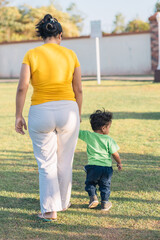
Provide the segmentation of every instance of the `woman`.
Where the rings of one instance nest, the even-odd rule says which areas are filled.
[[[29,132],[33,145],[34,154],[38,164],[39,177],[40,199],[41,213],[37,216],[46,221],[52,221],[57,219],[57,211],[66,210],[69,206],[70,202],[72,179],[72,163],[78,135],[80,122],[82,98],[81,75],[80,66],[76,54],[71,50],[60,46],[62,38],[62,28],[60,23],[54,18],[48,14],[36,25],[38,36],[42,37],[44,41],[43,45],[30,50],[25,55],[21,69],[19,84],[17,89],[16,102],[16,117],[15,128],[17,132],[23,135],[27,128],[26,123],[22,115],[26,95],[30,80],[33,87],[33,92],[28,119]]]

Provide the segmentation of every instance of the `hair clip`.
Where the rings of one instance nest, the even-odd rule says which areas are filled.
[[[55,23],[58,22],[56,18],[51,18],[50,21],[51,22]]]

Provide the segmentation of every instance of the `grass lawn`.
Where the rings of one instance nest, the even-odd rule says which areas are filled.
[[[160,239],[160,208],[158,204],[160,199],[159,191],[160,187],[159,161],[160,157],[160,84],[149,82],[102,81],[102,85],[97,85],[96,81],[85,81],[83,85],[84,100],[83,105],[81,129],[85,129],[90,130],[88,118],[90,114],[95,110],[104,108],[113,112],[114,118],[110,131],[110,135],[114,138],[120,147],[120,153],[123,164],[123,171],[118,173],[115,162],[113,162],[114,173],[112,178],[111,193],[110,200],[114,206],[108,213],[102,213],[99,206],[97,209],[88,210],[88,197],[84,189],[85,173],[82,167],[87,163],[86,148],[85,143],[79,140],[77,145],[74,162],[73,176],[72,205],[68,211],[58,213],[58,222],[52,223],[45,223],[37,219],[37,214],[39,211],[39,199],[38,174],[37,165],[32,150],[32,145],[28,133],[24,136],[19,135],[14,131],[15,97],[17,83],[0,83],[0,159],[1,163],[0,176],[0,199],[1,207],[0,226],[1,230],[0,239],[7,240],[20,240],[24,239],[33,240],[68,240],[74,240],[78,239],[95,240],[156,240]],[[24,113],[25,118],[27,118],[32,89],[30,87],[27,97]]]

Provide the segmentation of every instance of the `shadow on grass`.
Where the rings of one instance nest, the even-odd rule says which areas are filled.
[[[1,191],[11,192],[22,193],[35,193],[39,192],[38,181],[38,174],[35,172],[28,172],[30,171],[23,172],[1,171],[0,173],[1,179],[1,183],[0,185]]]
[[[2,211],[3,218],[3,222],[7,223],[10,227],[9,231],[7,231],[7,228],[3,228],[1,232],[3,239],[11,239],[22,240],[24,235],[26,239],[34,240],[40,239],[70,240],[68,239],[77,240],[97,240],[114,239],[118,240],[119,239],[137,239],[146,240],[144,239],[151,240],[157,240],[159,235],[159,231],[146,229],[142,230],[133,229],[125,228],[116,228],[97,226],[92,226],[89,221],[80,224],[75,222],[74,224],[69,222],[67,224],[62,222],[64,221],[60,218],[64,218],[62,213],[57,222],[50,223],[44,222],[41,220],[37,220],[37,215],[31,215],[24,213]],[[125,216],[114,215],[113,217],[117,218],[122,217],[123,220]],[[92,212],[89,214],[93,216]],[[72,215],[72,212],[68,213]],[[101,214],[100,217],[104,217]],[[99,216],[96,217],[99,218]]]
[[[160,180],[158,168],[158,157],[150,155],[146,155],[131,153],[122,153],[121,156],[123,163],[123,171],[119,172],[115,169],[112,179],[112,191],[126,190],[129,191],[148,191],[150,192],[159,190],[159,182]],[[31,164],[29,160],[26,166],[26,153],[17,160],[17,167],[15,163],[15,171],[10,170],[8,163],[3,162],[6,169],[4,172],[1,168],[1,190],[10,192],[25,193],[33,193],[38,192],[38,171],[33,168],[37,165]],[[85,152],[76,152],[74,160],[73,177],[73,190],[78,192],[80,191],[84,191],[84,184],[86,175],[84,171],[84,167],[87,163],[87,156]],[[13,152],[12,150],[13,154],[17,154],[17,151]],[[20,169],[17,169],[19,165],[20,165]],[[27,170],[24,169],[27,167]],[[12,162],[11,165],[13,167]],[[19,157],[19,155],[16,156]],[[15,161],[15,159],[12,160]]]
[[[24,209],[28,210],[39,211],[39,198],[38,200],[34,198],[20,198],[12,197],[0,196],[0,206],[1,208],[18,209]]]
[[[73,203],[71,208],[66,212],[59,213],[59,219],[57,223],[45,223],[37,219],[37,215],[31,215],[24,212],[28,211],[39,212],[39,200],[35,199],[36,198],[23,197],[23,193],[28,194],[28,196],[33,193],[39,195],[38,178],[37,172],[24,171],[14,172],[9,170],[1,172],[1,190],[5,190],[5,195],[0,198],[2,209],[1,226],[3,226],[3,239],[22,239],[23,233],[26,239],[62,239],[95,239],[104,239],[108,236],[109,239],[149,239],[153,240],[158,238],[158,231],[144,230],[146,231],[120,228],[104,228],[97,225],[93,227],[91,219],[96,218],[105,217],[99,212],[92,211],[88,212],[88,199],[87,195],[78,194],[84,192],[85,173],[82,169],[87,162],[87,156],[85,152],[76,152],[75,156],[73,176],[73,191],[76,194],[72,194]],[[159,182],[159,171],[155,167],[157,164],[157,157],[151,155],[147,155],[127,153],[123,153],[122,158],[125,162],[124,170],[120,173],[115,170],[112,178],[111,195],[111,199],[121,203],[125,201],[139,203],[157,204],[158,202],[154,200],[153,201],[130,198],[112,198],[112,191],[128,191],[137,192],[141,191],[150,192],[158,190]],[[118,219],[121,221],[130,219],[135,221],[142,220],[159,220],[157,216],[139,215],[134,216],[119,214],[112,214],[112,212],[106,215],[111,219]],[[27,153],[15,151],[7,151],[12,160],[12,153],[14,157],[19,156],[19,153],[23,155],[17,161],[21,160],[21,164],[25,163],[25,157]],[[7,192],[22,193],[22,198],[10,197],[5,196]],[[145,170],[142,161],[147,166],[148,161],[152,168]],[[82,199],[79,204],[74,204],[75,200]],[[128,238],[128,235],[132,236],[132,233],[135,238]],[[23,211],[23,213],[17,212],[17,209]],[[87,211],[84,213],[84,208]]]
[[[102,218],[106,216],[111,219],[117,218],[123,220],[123,219],[127,220],[131,219],[136,221],[141,219],[144,220],[155,220],[159,221],[160,218],[158,216],[146,215],[137,215],[136,213],[136,215],[114,214],[113,214],[110,209],[110,212],[107,212],[101,213],[101,210],[100,207],[95,210],[96,209],[92,209],[88,210],[91,212],[86,212],[86,215],[89,217],[93,216],[98,218]],[[80,212],[78,213],[74,211],[71,211],[71,210],[66,214],[79,215]],[[99,211],[100,213],[96,213]],[[83,214],[85,215],[84,211]]]
[[[119,189],[123,190],[132,191],[157,191],[159,187],[159,172],[157,168],[159,165],[158,161],[158,157],[150,155],[146,155],[131,153],[122,153],[121,156],[123,163],[124,168],[122,172],[115,170],[112,179],[112,191],[118,191]],[[25,193],[34,193],[38,191],[38,175],[37,171],[32,168],[37,166],[28,162],[26,166],[25,153],[21,159],[16,160],[18,164],[15,164],[15,171],[9,171],[9,165],[6,166],[6,171],[1,171],[1,190],[12,192]],[[87,162],[87,156],[85,152],[76,152],[75,155],[73,175],[73,191],[84,191],[84,184],[86,175],[83,169]],[[16,168],[20,165],[20,170]],[[24,169],[27,167],[27,170]],[[12,162],[11,165],[13,167]]]
[[[37,169],[37,165],[35,164],[19,164],[16,162],[17,163],[11,163],[13,162],[6,164],[8,163],[0,163],[0,165],[11,167],[9,166],[14,166],[17,167],[15,166],[22,167],[30,167],[34,168],[35,171]],[[6,159],[9,161],[14,161],[15,162],[15,159]],[[0,161],[2,160],[1,158]]]
[[[33,152],[29,151],[25,151],[9,150],[0,150],[0,165],[3,166],[8,166],[9,169],[9,166],[15,166],[16,169],[16,166],[19,170],[19,167],[29,167],[37,169],[37,164],[33,154]]]
[[[160,112],[113,112],[113,119],[133,119],[148,120],[160,120]],[[90,114],[82,114],[82,120],[85,119],[89,119]]]
[[[69,239],[76,240],[94,240],[117,239],[115,240],[123,239],[137,239],[146,240],[144,239],[151,240],[157,240],[159,235],[159,230],[149,230],[147,229],[141,230],[125,228],[116,228],[97,226],[92,226],[89,221],[85,222],[81,222],[81,224],[75,222],[74,224],[69,222],[67,224],[63,222],[63,215],[62,213],[57,222],[49,223],[38,220],[36,215],[31,215],[24,213],[18,213],[12,212],[2,211],[2,215],[6,217],[3,218],[3,222],[6,222],[10,227],[9,231],[4,227],[1,232],[3,239],[12,239],[21,240],[25,235],[25,239],[36,240],[42,239],[69,240]],[[124,220],[125,216],[116,215],[112,216],[110,214],[108,217],[122,218]],[[93,216],[93,213],[91,213],[86,216],[90,217],[89,215]],[[98,215],[97,218],[105,216],[102,215]],[[68,214],[77,214],[71,212]],[[135,217],[134,220],[139,219]],[[126,219],[130,219],[129,217]]]
[[[150,170],[142,171],[142,169],[137,170],[135,169],[125,169],[121,172],[117,172],[119,171],[115,169],[112,179],[111,191],[126,191],[137,192],[141,191],[150,192],[159,191],[160,189],[159,183],[160,181],[159,170]],[[73,173],[73,190],[76,191],[80,191],[78,192],[84,191],[84,187],[85,177],[84,175],[83,178],[81,173],[75,172],[77,173]],[[80,184],[77,183],[81,182],[80,183]]]
[[[33,152],[34,151],[25,151],[11,150],[0,150],[0,153],[9,153],[16,154],[23,153],[21,154],[25,155],[28,154],[26,155],[31,154],[32,156]]]
[[[159,166],[158,157],[150,155],[146,155],[131,153],[122,153],[124,154],[120,154],[123,162],[123,170],[122,172],[118,172],[116,167],[112,179],[112,191],[121,191],[119,190],[125,191],[125,190],[129,191],[133,191],[137,192],[142,191],[150,192],[154,191],[158,191],[160,187],[159,182],[160,182],[160,178],[158,166]],[[86,165],[87,161],[87,156],[85,152],[77,152],[75,154],[74,169],[81,169],[82,171],[77,172],[73,172],[73,190],[85,191],[84,190],[84,184],[86,175],[84,171],[83,170],[84,165]]]
[[[159,220],[160,218],[158,216],[146,215],[137,215],[139,214],[133,215],[131,215],[113,214],[110,209],[110,212],[104,212],[102,213],[100,206],[100,205],[95,209],[97,210],[93,209],[89,209],[89,213],[88,211],[85,213],[83,212],[83,215],[92,216],[94,216],[98,218],[102,218],[106,216],[109,218],[113,218],[126,219],[131,219],[136,220],[141,219],[145,220],[149,219],[154,220]],[[73,211],[70,209],[67,213],[67,214],[76,215],[81,215],[82,213],[79,211]],[[83,205],[84,208],[88,209],[88,205]]]
[[[123,164],[125,164],[129,166],[135,166],[140,167],[145,166],[143,167],[148,167],[148,166],[152,168],[159,167],[159,163],[160,157],[158,156],[151,155],[147,154],[143,154],[129,153],[120,153],[121,157],[123,161]]]
[[[145,203],[152,204],[150,203],[154,204],[152,203],[156,204],[160,204],[160,201],[152,199],[152,200],[143,199],[139,199],[128,197],[130,198],[118,197],[112,197],[111,195],[110,199],[113,200],[119,201],[123,203],[124,202],[132,202],[141,203]]]

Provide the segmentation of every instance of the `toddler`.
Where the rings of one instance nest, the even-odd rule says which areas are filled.
[[[79,134],[79,138],[87,143],[87,149],[88,163],[85,167],[86,174],[85,189],[88,193],[89,197],[90,197],[89,208],[94,208],[98,205],[98,201],[96,189],[96,185],[100,186],[99,187],[101,198],[101,208],[104,212],[108,210],[112,207],[112,203],[107,200],[109,200],[111,179],[113,172],[111,155],[117,163],[118,170],[122,170],[122,166],[120,157],[118,153],[119,148],[115,141],[109,136],[108,137],[109,132],[112,122],[112,113],[108,111],[97,110],[96,112],[90,115],[90,122],[93,132],[80,130]]]

